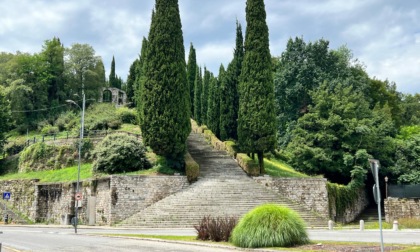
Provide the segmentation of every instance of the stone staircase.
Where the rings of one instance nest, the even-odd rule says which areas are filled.
[[[306,211],[297,203],[292,202],[284,198],[279,194],[269,190],[246,175],[233,158],[227,155],[226,151],[218,151],[213,149],[204,139],[201,134],[191,133],[188,139],[188,148],[189,152],[194,159],[200,166],[200,175],[197,182],[193,183],[189,188],[167,197],[121,222],[118,226],[129,227],[140,227],[181,228],[186,227],[190,228],[198,224],[201,219],[205,216],[219,217],[232,216],[240,217],[247,212],[257,206],[266,203],[277,203],[288,207],[297,211],[310,227],[326,226],[327,221],[313,213]]]

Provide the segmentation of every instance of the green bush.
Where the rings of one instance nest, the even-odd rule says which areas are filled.
[[[289,247],[297,245],[301,245],[309,243],[309,239],[305,228],[305,224],[298,214],[289,208],[273,204],[267,204],[255,208],[245,215],[239,222],[233,231],[231,238],[231,241],[237,246],[246,248],[269,247]]]
[[[202,240],[211,240],[216,242],[223,241],[228,241],[235,226],[237,222],[237,217],[225,217],[223,218],[219,217],[215,218],[208,216],[204,216],[198,225],[194,226],[197,232],[197,239]]]
[[[137,124],[138,124],[138,115],[135,109],[130,109],[126,107],[121,107],[116,110],[118,117],[122,123]]]
[[[55,126],[49,125],[45,125],[41,130],[41,134],[46,135],[55,134],[59,132],[59,128]]]
[[[92,158],[93,154],[94,146],[90,138],[83,138],[81,149],[82,158],[86,160],[90,160]],[[79,150],[79,144],[80,140],[76,140],[73,145],[74,149]]]
[[[36,143],[24,149],[21,153],[19,160],[19,172],[24,172],[46,170],[59,169],[67,166],[73,164],[68,162],[72,160],[70,157],[77,151],[71,146],[56,146],[48,145],[42,142]]]
[[[112,104],[103,103],[93,104],[87,111],[85,118],[85,130],[98,130],[115,129],[119,129],[122,124],[122,122],[119,118],[116,112],[116,108]]]
[[[196,181],[199,175],[199,166],[191,156],[189,153],[186,153],[185,158],[185,169],[188,181],[191,182]]]
[[[119,133],[117,134],[113,134],[106,137],[98,144],[93,153],[96,159],[93,165],[93,170],[103,172],[110,174],[125,172],[137,171],[137,170],[150,168],[150,164],[147,159],[145,154],[146,150],[142,143],[135,137]]]
[[[79,125],[80,117],[81,116],[78,116],[74,113],[72,111],[68,111],[59,115],[55,122],[55,126],[58,127],[59,131],[63,131],[67,130],[69,131]]]

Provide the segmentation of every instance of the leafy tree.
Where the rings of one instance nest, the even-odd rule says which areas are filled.
[[[395,140],[396,144],[395,157],[395,163],[390,170],[391,176],[389,176],[392,180],[397,182],[400,184],[420,184],[420,133],[417,133],[410,136],[405,139],[399,139]]]
[[[202,83],[201,102],[201,118],[202,124],[203,124],[207,125],[208,123],[207,117],[208,109],[209,86],[210,84],[211,72],[206,69],[206,67],[204,67],[204,74]]]
[[[67,97],[72,97],[74,93],[79,93],[80,98],[83,89],[86,95],[86,99],[97,99],[100,94],[101,83],[100,81],[104,76],[98,76],[98,74],[95,70],[97,64],[100,64],[101,58],[95,55],[93,47],[87,44],[79,44],[77,43],[68,48],[65,49],[65,67],[66,73],[68,80],[68,87],[66,87],[68,91]]]
[[[401,122],[402,120],[403,125],[420,125],[420,95],[418,92],[417,94],[411,95],[412,94],[407,94],[402,97],[401,108],[402,106],[402,111],[401,116],[402,114]]]
[[[222,79],[219,74],[220,87],[221,91],[220,93],[221,97],[220,112],[220,136],[222,140],[233,139],[237,139],[237,123],[239,107],[239,101],[238,88],[239,78],[241,74],[242,64],[244,53],[243,38],[241,25],[237,21],[236,26],[236,46],[234,52],[234,57],[232,61],[228,66],[227,71]]]
[[[260,173],[264,175],[264,168],[263,153],[275,149],[276,133],[274,87],[271,69],[271,57],[269,49],[268,28],[266,22],[266,16],[264,0],[247,0],[246,9],[246,18],[247,24],[245,40],[245,52],[239,86],[239,106],[238,129],[238,139],[241,150],[248,152],[257,153],[259,161]]]
[[[195,79],[194,84],[195,87],[194,92],[194,118],[197,122],[199,126],[200,125],[204,122],[202,120],[201,107],[202,107],[201,103],[202,87],[203,87],[202,80],[202,72],[201,67],[199,68],[197,67]]]
[[[186,140],[191,130],[190,117],[190,108],[189,89],[187,82],[185,55],[179,10],[178,4],[178,0],[156,0],[155,13],[153,17],[148,39],[147,56],[145,71],[145,79],[142,92],[143,108],[143,116],[141,128],[145,143],[149,145],[155,153],[170,159],[179,161],[182,167],[184,154],[186,150]]]
[[[377,107],[375,112],[369,109],[369,103],[364,99],[364,95],[360,92],[356,91],[349,85],[336,84],[334,90],[329,90],[329,84],[325,83],[312,93],[311,98],[314,102],[315,106],[309,106],[309,111],[297,121],[296,127],[293,131],[293,139],[288,145],[286,150],[291,153],[291,164],[298,169],[310,174],[323,174],[334,182],[346,183],[350,180],[352,171],[360,153],[365,152],[386,163],[386,158],[392,150],[392,144],[391,137],[394,129],[389,109]],[[362,167],[367,165],[367,160],[361,160]]]
[[[401,104],[402,94],[396,90],[396,84],[388,81],[383,81],[375,79],[371,79],[369,89],[367,95],[366,93],[367,98],[371,101],[370,103],[372,108],[378,104],[382,107],[386,105],[390,107],[393,120],[398,128],[402,123],[402,115]]]
[[[192,43],[191,42],[190,47],[187,68],[187,79],[190,92],[191,113],[193,116],[194,114],[194,96],[195,86],[194,86],[198,65],[197,67],[196,53],[195,48],[194,48]]]
[[[93,154],[96,158],[93,165],[93,170],[96,171],[103,172],[111,174],[118,173],[135,171],[150,168],[150,164],[146,157],[146,149],[137,138],[124,134],[112,134],[103,139],[94,150]]]
[[[7,101],[5,94],[4,89],[0,84],[0,153],[3,153],[3,148],[6,142],[6,133],[9,129],[11,120],[10,108],[8,99]]]

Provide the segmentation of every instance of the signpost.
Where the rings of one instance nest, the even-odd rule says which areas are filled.
[[[384,250],[383,237],[382,230],[382,226],[381,207],[381,199],[379,187],[379,180],[378,176],[379,166],[379,160],[373,159],[369,159],[369,161],[371,168],[373,176],[374,176],[375,184],[373,187],[373,191],[374,199],[378,206],[378,212],[379,224],[380,232],[381,248],[381,252],[385,251]]]
[[[6,224],[8,223],[8,219],[7,208],[6,201],[4,204],[4,223]],[[11,193],[9,192],[3,192],[3,200],[7,201],[11,199]]]

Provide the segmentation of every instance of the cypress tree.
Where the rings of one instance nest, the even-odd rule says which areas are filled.
[[[186,140],[191,130],[190,117],[190,110],[189,89],[187,82],[185,55],[182,30],[178,4],[178,0],[156,0],[155,9],[155,13],[153,17],[148,40],[147,57],[145,68],[145,80],[142,87],[143,109],[143,117],[141,127],[143,136],[148,144],[156,154],[161,155],[169,159],[175,168],[181,168],[183,163],[183,156],[186,150]]]
[[[272,76],[271,57],[269,49],[269,38],[264,1],[262,0],[247,0],[246,9],[246,18],[247,24],[245,40],[245,53],[239,87],[239,96],[238,139],[241,150],[250,153],[257,153],[260,167],[260,173],[264,174],[264,168],[263,153],[275,149],[275,133],[276,129],[275,120],[276,120],[275,111],[274,85]]]
[[[187,69],[187,76],[188,84],[190,92],[191,112],[193,116],[194,114],[194,86],[196,75],[197,70],[196,53],[195,48],[194,48],[192,43],[191,42],[190,47]]]
[[[239,97],[238,93],[239,77],[241,74],[242,65],[244,54],[243,37],[242,32],[242,28],[239,22],[237,20],[236,25],[236,43],[233,60],[229,64],[225,76],[221,81],[220,87],[221,91],[220,117],[220,136],[222,140],[233,139],[237,139],[237,125],[239,106]]]
[[[136,98],[135,100],[137,105],[137,109],[139,117],[139,122],[141,126],[141,121],[143,117],[143,112],[142,93],[142,89],[145,78],[145,69],[147,57],[147,51],[148,41],[144,36],[143,39],[141,48],[141,52],[137,66],[136,70],[135,93]],[[152,16],[153,17],[154,16],[154,12],[153,11]]]
[[[216,128],[216,122],[214,117],[215,111],[214,112],[215,106],[215,99],[216,99],[215,95],[215,91],[217,87],[217,79],[211,73],[209,83],[209,89],[207,103],[207,108],[208,106],[207,113],[207,125],[210,130],[214,133],[217,133],[215,132]]]
[[[210,77],[211,73],[204,67],[204,75],[202,83],[203,83],[202,87],[201,100],[201,118],[202,124],[208,125],[207,117],[208,107],[208,99],[209,93]]]
[[[127,102],[128,102],[130,107],[134,107],[136,105],[135,102],[135,92],[136,80],[137,72],[139,61],[139,59],[135,59],[135,60],[131,65],[129,70],[129,74],[127,78],[126,88]]]
[[[202,72],[201,67],[199,68],[197,67],[195,80],[194,99],[194,117],[198,125],[202,125],[201,104],[202,82]]]
[[[110,87],[114,87],[118,88],[118,86],[115,70],[115,60],[114,56],[113,56],[111,64],[111,68],[109,78],[109,85]]]

